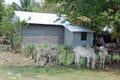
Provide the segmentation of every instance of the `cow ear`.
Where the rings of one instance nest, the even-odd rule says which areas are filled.
[[[55,48],[53,47],[50,49],[55,50]]]

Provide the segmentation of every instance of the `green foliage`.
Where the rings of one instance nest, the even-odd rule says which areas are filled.
[[[20,2],[20,10],[25,11],[31,11],[31,0],[19,0]]]
[[[26,49],[29,54],[30,52],[33,46],[35,50],[36,46],[37,45],[34,45],[30,44],[26,46]]]
[[[60,6],[62,4],[56,3],[49,3],[45,1],[44,5],[40,6],[37,6],[33,5],[32,8],[33,12],[37,12],[50,13],[59,13],[61,9]],[[37,4],[36,3],[36,5],[37,5]]]
[[[111,38],[114,39],[117,37],[119,39],[117,40],[119,45],[120,45],[120,39],[119,37],[120,33],[119,29],[120,30],[120,2],[119,0],[92,0],[94,1],[88,0],[45,0],[49,3],[58,3],[62,5],[60,5],[61,9],[60,14],[65,14],[69,16],[67,16],[69,20],[70,22],[71,20],[72,24],[82,25],[81,24],[86,26],[86,27],[91,29],[97,32],[95,33],[97,34],[101,34],[103,29],[103,27],[108,26],[109,28],[113,28]],[[89,19],[86,22],[85,18]]]
[[[43,49],[44,48],[46,48],[50,47],[50,44],[49,43],[46,43],[42,44]]]
[[[6,13],[2,13],[4,14],[1,19],[0,26],[0,31],[1,33],[9,36],[10,37],[14,35],[13,32],[14,34],[14,27],[12,23],[11,22],[11,18],[13,15],[14,8],[10,6],[6,9],[5,8]]]
[[[60,53],[59,56],[59,63],[61,64],[68,65],[66,64],[71,64],[71,63],[73,60],[73,53],[72,53],[67,45],[58,45],[58,47],[57,48]]]
[[[13,23],[11,20],[12,16],[13,17],[15,6],[13,5],[11,5],[9,6],[5,8],[3,8],[5,9],[0,11],[3,11],[2,14],[1,18],[0,21],[1,19],[0,24],[0,33],[5,35],[7,40],[5,40],[5,41],[9,42],[5,44],[11,43],[10,44],[13,49],[14,46],[15,50],[17,48],[19,48],[20,44],[22,41],[21,42],[22,37],[21,33],[21,29],[25,28],[28,24],[26,24],[26,20],[21,21],[18,19],[19,20],[15,20],[17,21]],[[1,4],[3,4],[2,2]],[[1,9],[3,9],[2,7]],[[19,43],[19,47],[18,45]]]
[[[27,49],[33,48],[32,47],[32,45],[30,43],[28,46],[27,44]]]
[[[19,36],[15,36],[16,41],[15,41],[13,45],[13,49],[15,50],[15,53],[20,53],[21,46],[22,40]]]
[[[62,50],[66,50],[68,48],[67,45],[58,45],[58,49]]]
[[[116,29],[113,29],[112,33],[110,34],[112,34],[111,37],[112,41],[114,39],[118,36],[118,33]]]
[[[24,11],[32,11],[32,8],[34,4],[35,6],[34,1],[35,0],[19,0],[20,4],[21,5],[19,5],[15,3],[14,3],[11,5],[15,7],[15,10]]]
[[[3,5],[3,0],[0,0],[0,22],[2,19],[2,17],[6,15],[6,12],[4,4]]]
[[[114,56],[113,55],[113,60],[120,60],[120,56],[118,55]]]
[[[111,25],[110,21],[108,20],[113,20],[110,18],[114,17],[113,15],[119,10],[120,6],[120,1],[118,0],[92,0],[93,1],[89,0],[46,0],[46,2],[55,4],[55,3],[59,4],[57,3],[61,4],[60,7],[61,9],[60,14],[64,14],[68,15],[69,20],[74,24],[78,23],[76,24],[80,25],[81,24],[87,25],[87,27],[92,29],[96,31],[101,31],[102,28],[107,25],[107,26]],[[90,23],[89,21],[87,22],[84,21],[85,17],[86,18],[90,19]],[[81,18],[79,19],[78,17],[82,17],[82,20]],[[112,12],[109,11],[112,10]],[[107,17],[107,19],[105,18]],[[105,16],[106,14],[106,17]]]

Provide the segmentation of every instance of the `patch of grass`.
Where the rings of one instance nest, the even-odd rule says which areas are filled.
[[[23,66],[15,67],[17,66],[3,66],[1,67],[0,65],[0,76],[1,74],[0,79],[1,77],[4,79],[11,80],[11,79],[16,77],[16,80],[23,80],[21,79],[28,80],[102,80],[100,79],[105,80],[118,80],[120,77],[119,75],[115,75],[115,74],[111,72],[107,72],[95,70],[79,69],[78,67],[77,69],[68,67],[60,66],[49,66],[39,67],[31,66],[27,67]],[[10,72],[13,74],[5,74],[9,72]],[[7,76],[7,78],[5,78],[3,77]],[[21,76],[17,75],[20,74],[21,74]]]
[[[113,60],[120,60],[120,56],[119,55],[115,55],[114,57],[113,55]]]
[[[31,67],[19,66],[20,67],[16,66],[2,66],[4,67],[0,67],[0,69],[7,70],[11,72],[12,71],[16,73],[25,73],[30,74],[28,73],[32,74],[36,73],[34,74],[48,74],[52,75],[55,74],[68,73],[74,71],[74,69],[69,68],[61,66],[62,67],[58,66],[29,66]]]

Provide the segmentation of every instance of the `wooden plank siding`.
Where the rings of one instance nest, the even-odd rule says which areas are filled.
[[[23,40],[26,40],[26,44],[41,44],[45,43],[54,44],[64,44],[64,27],[63,26],[53,25],[48,25],[34,24],[30,24],[27,28],[22,30]]]
[[[65,29],[65,37],[64,44],[70,47],[73,47],[73,32],[69,31],[66,27]]]

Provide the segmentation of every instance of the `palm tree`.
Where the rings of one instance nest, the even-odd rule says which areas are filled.
[[[31,11],[31,0],[20,0],[21,10],[26,11]]]
[[[16,5],[16,10],[25,11],[32,11],[32,7],[34,3],[34,0],[19,0],[20,4],[21,5],[19,5],[15,3],[12,3]]]

